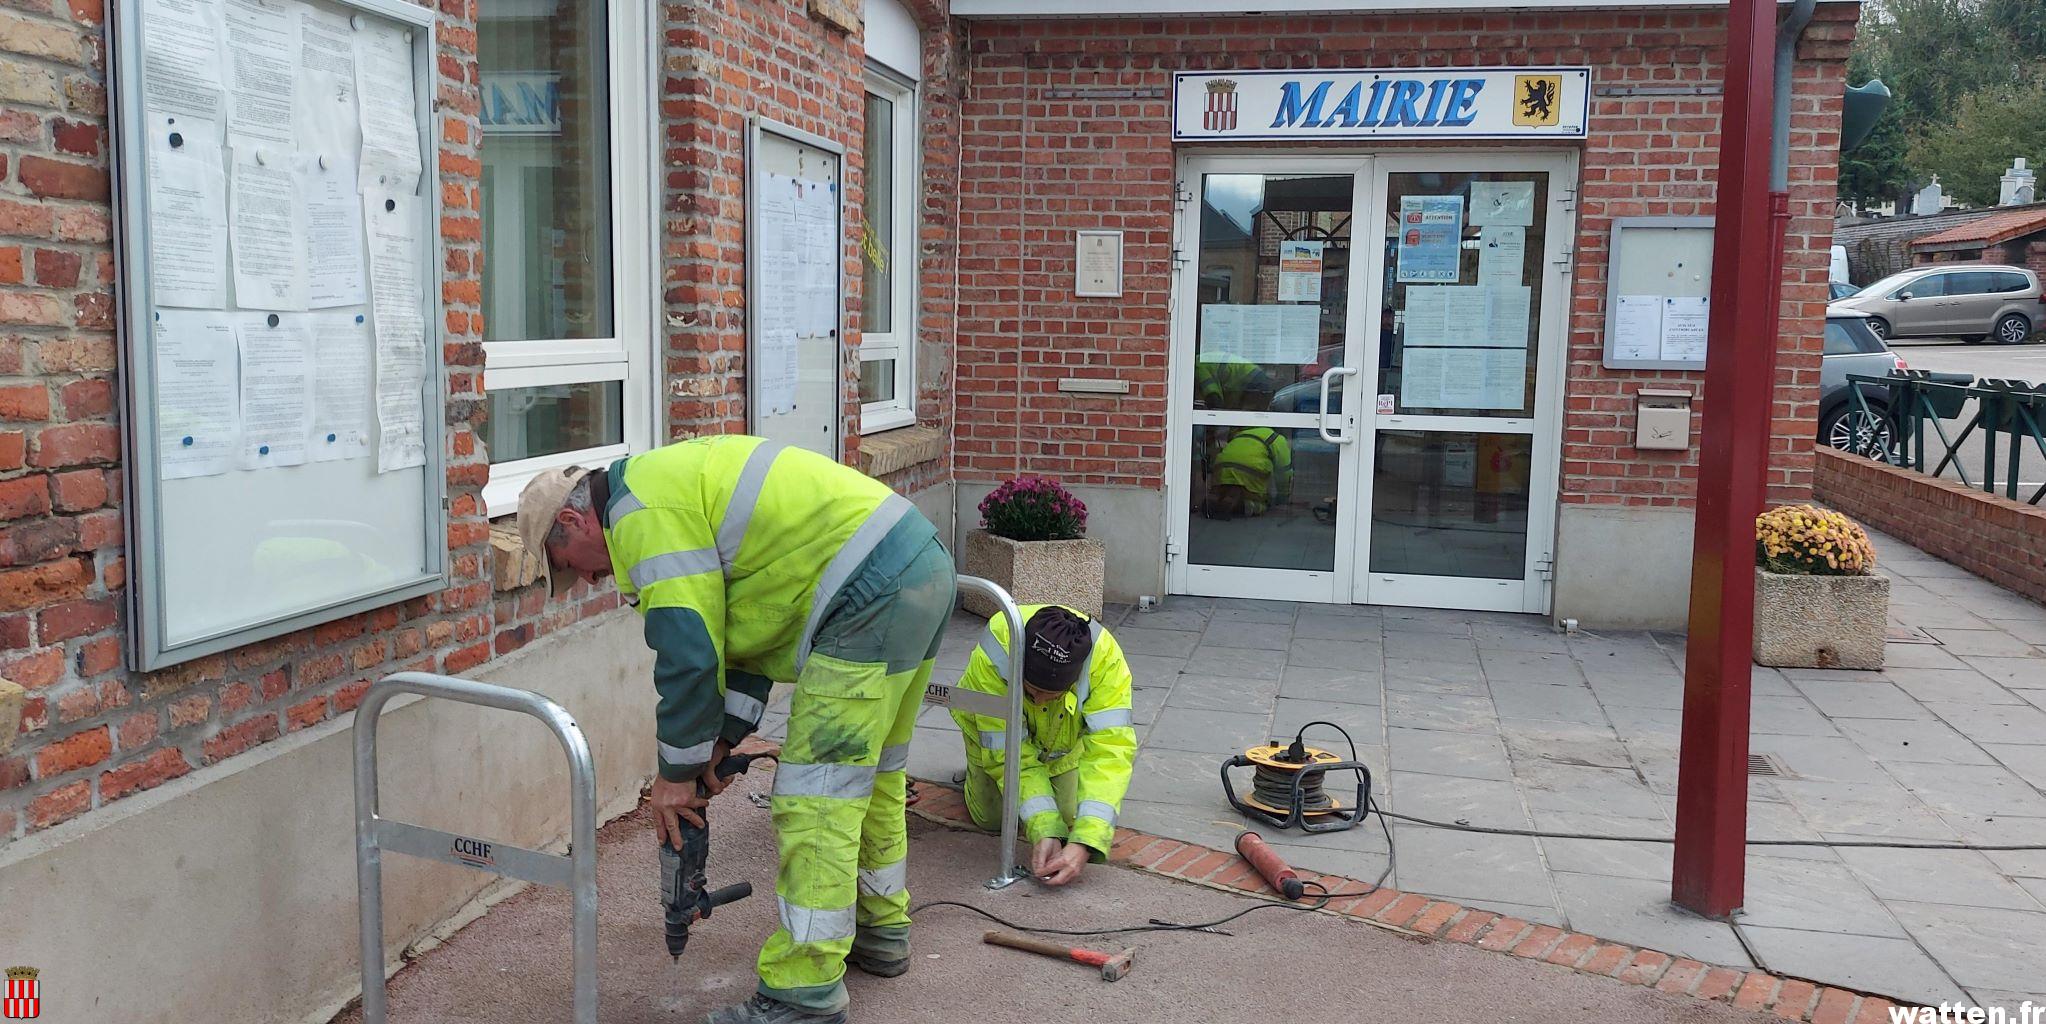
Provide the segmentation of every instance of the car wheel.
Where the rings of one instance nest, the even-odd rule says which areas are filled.
[[[2021,314],[2012,313],[1998,320],[1994,334],[1997,341],[2003,344],[2024,344],[2028,339],[2032,330],[2030,322]]]
[[[1888,341],[1891,337],[1891,325],[1886,319],[1879,317],[1870,317],[1867,322],[1868,327],[1878,338]]]
[[[1821,442],[1835,449],[1861,455],[1879,462],[1893,462],[1894,442],[1885,404],[1870,401],[1865,412],[1850,402],[1836,407],[1821,418],[1818,437]]]

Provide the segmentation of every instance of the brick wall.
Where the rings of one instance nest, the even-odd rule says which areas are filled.
[[[1592,138],[1583,144],[1575,284],[1571,307],[1563,501],[1601,504],[1689,505],[1695,456],[1631,450],[1633,391],[1642,385],[1702,385],[1702,375],[1605,370],[1601,367],[1606,235],[1613,216],[1711,215],[1719,112],[1717,89],[1722,72],[1723,12],[1603,13],[976,22],[969,28],[970,92],[961,113],[966,159],[961,186],[958,473],[962,480],[991,480],[1020,471],[1048,473],[1070,482],[1160,488],[1163,483],[1174,160],[1169,131],[1171,72],[1286,67],[1381,67],[1588,64],[1594,67]],[[1800,49],[1793,126],[1792,212],[1771,464],[1772,497],[1797,498],[1808,492],[1828,249],[1831,240],[1840,93],[1857,4],[1826,3]],[[1072,298],[1072,231],[1085,226],[1125,230],[1125,296],[1111,300]],[[1058,377],[1119,376],[1133,385],[1127,397],[1076,397],[1056,391]],[[1699,95],[1619,97],[1597,91],[1610,86],[1697,87]]]
[[[2024,504],[1947,481],[1821,447],[1817,449],[1815,495],[1820,501],[1917,548],[2039,602],[2046,602],[2046,553],[2037,541],[2046,534],[2046,508]]]
[[[1922,251],[1914,253],[1916,265],[1928,265],[1938,263],[1989,263],[2025,267],[2046,278],[2046,232],[2040,232],[1977,249],[1962,249],[1935,251]]]
[[[863,39],[812,15],[809,0],[684,0],[664,4],[664,149],[663,282],[667,328],[664,355],[669,376],[668,427],[671,437],[745,430],[745,188],[744,141],[748,116],[762,115],[841,144],[845,149],[846,209],[860,210],[864,194],[863,162],[865,55]],[[949,427],[953,211],[958,152],[955,43],[944,0],[904,0],[921,27],[924,41],[922,97],[924,175],[919,232],[920,309],[917,360],[919,425]],[[847,462],[858,462],[858,315],[862,279],[856,233],[848,229],[843,246],[847,308],[843,392]],[[942,458],[888,479],[897,488],[911,493],[948,475]]]
[[[130,673],[123,667],[126,568],[114,390],[115,348],[102,8],[98,0],[13,0],[0,14],[0,454],[0,675],[29,690],[19,734],[0,760],[0,844],[352,710],[371,680],[404,668],[459,673],[579,619],[617,607],[616,593],[584,593],[547,608],[534,589],[493,600],[479,491],[489,471],[476,436],[482,421],[478,109],[473,0],[439,0],[439,82],[446,319],[441,333],[448,376],[451,589],[154,673]]]

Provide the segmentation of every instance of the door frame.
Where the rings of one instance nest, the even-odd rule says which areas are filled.
[[[1170,288],[1164,526],[1167,593],[1226,592],[1223,596],[1261,597],[1324,603],[1365,603],[1547,613],[1553,596],[1553,556],[1558,515],[1564,398],[1567,393],[1580,159],[1576,149],[1395,148],[1338,152],[1277,148],[1250,153],[1234,148],[1181,150],[1175,162],[1174,266]],[[1201,586],[1188,561],[1191,510],[1192,360],[1198,306],[1201,175],[1212,173],[1349,173],[1356,176],[1344,365],[1375,375],[1380,348],[1375,311],[1384,305],[1384,258],[1376,233],[1385,213],[1387,174],[1429,169],[1478,170],[1547,170],[1551,175],[1548,213],[1555,228],[1544,240],[1545,294],[1555,295],[1539,313],[1536,401],[1532,431],[1527,566],[1519,586],[1479,586],[1458,577],[1407,577],[1419,586],[1369,581],[1369,509],[1363,504],[1373,472],[1377,431],[1414,428],[1381,422],[1375,410],[1375,379],[1365,388],[1362,371],[1346,384],[1341,426],[1351,453],[1339,453],[1337,508],[1357,510],[1338,517],[1333,571],[1236,569],[1227,573],[1226,587]],[[1430,429],[1460,429],[1449,417],[1428,419]],[[1512,591],[1511,595],[1475,600],[1481,590]],[[1482,431],[1487,419],[1470,416],[1469,424]],[[1451,597],[1433,600],[1424,589]]]

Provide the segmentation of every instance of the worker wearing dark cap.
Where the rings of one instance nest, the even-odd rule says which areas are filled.
[[[1086,863],[1104,861],[1113,839],[1116,819],[1129,782],[1137,745],[1132,714],[1132,675],[1117,642],[1100,624],[1071,609],[1055,605],[1022,606],[1025,645],[1022,665],[1026,732],[1020,741],[1019,818],[1032,849],[1031,872],[1049,884],[1063,885],[1077,878]],[[963,735],[968,766],[964,781],[964,799],[975,824],[992,832],[1000,828],[1006,735],[1003,719],[953,711]],[[992,619],[960,682],[960,687],[1007,697],[1008,691],[999,666],[1007,663],[1008,620],[999,614]]]

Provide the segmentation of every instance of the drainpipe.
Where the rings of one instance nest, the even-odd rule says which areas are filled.
[[[1792,10],[1784,18],[1777,33],[1775,57],[1771,193],[1787,195],[1788,185],[1789,143],[1795,53],[1799,41],[1813,19],[1817,0],[1796,0]]]

